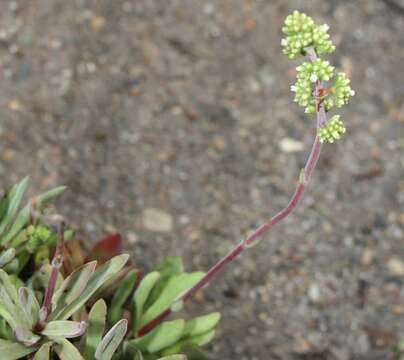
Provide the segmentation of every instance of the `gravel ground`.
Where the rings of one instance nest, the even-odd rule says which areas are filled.
[[[183,1],[177,0],[64,0],[0,1],[0,184],[2,188],[29,173],[32,177],[31,194],[62,183],[70,188],[57,205],[82,235],[94,239],[119,229],[127,241],[127,247],[139,265],[149,268],[167,254],[183,256],[188,269],[206,269],[264,219],[285,205],[291,195],[311,145],[315,122],[293,103],[289,89],[296,65],[280,53],[280,30],[284,17],[293,9],[305,10],[319,22],[328,22],[338,50],[332,57],[334,64],[352,75],[356,97],[342,112],[348,127],[347,139],[326,148],[307,193],[296,212],[272,230],[260,244],[241,257],[188,307],[188,314],[219,310],[223,315],[217,339],[210,348],[213,359],[229,360],[304,359],[394,359],[392,350],[404,335],[404,101],[404,2],[397,0],[318,1],[252,0]]]

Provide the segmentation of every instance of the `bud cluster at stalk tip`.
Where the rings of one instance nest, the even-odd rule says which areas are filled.
[[[334,75],[334,67],[327,61],[319,58],[319,55],[331,53],[336,49],[329,37],[328,32],[328,25],[325,24],[320,26],[314,23],[313,19],[305,14],[295,11],[286,18],[282,31],[287,36],[282,40],[283,52],[290,58],[294,58],[298,55],[309,55],[311,61],[306,61],[296,67],[297,77],[295,84],[291,86],[291,91],[295,93],[294,101],[304,108],[306,113],[314,113],[322,109],[327,112],[331,110],[334,106],[339,108],[348,103],[351,96],[355,94],[350,85],[350,81],[344,72],[340,72]],[[340,138],[344,134],[346,130],[338,114],[327,121],[325,120],[320,122],[322,126],[318,130],[318,135],[321,142],[333,143]]]
[[[305,49],[310,46],[314,48],[318,54],[330,54],[336,49],[329,37],[328,30],[329,28],[327,24],[319,25],[315,24],[312,18],[303,13],[295,11],[286,18],[282,31],[287,36],[282,41],[283,51],[291,60],[300,54],[305,54]]]
[[[342,136],[346,131],[346,129],[343,123],[340,119],[340,115],[335,115],[322,127],[318,129],[318,135],[321,143],[333,143],[337,140],[341,138]]]

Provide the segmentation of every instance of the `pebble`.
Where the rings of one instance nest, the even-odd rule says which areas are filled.
[[[398,258],[391,258],[387,263],[387,267],[389,271],[392,275],[403,276],[404,276],[404,262]]]
[[[19,100],[15,99],[13,100],[11,100],[8,104],[9,108],[14,111],[16,111],[21,110],[22,106],[22,105]]]
[[[367,266],[371,264],[374,258],[374,252],[370,249],[366,247],[362,253],[361,260],[361,264]]]
[[[152,231],[166,233],[171,232],[173,228],[173,220],[172,216],[168,213],[162,210],[154,208],[146,208],[143,212],[143,224],[146,229]]]
[[[309,287],[308,292],[308,296],[309,298],[313,303],[317,303],[321,302],[321,291],[319,286],[315,283],[314,283]]]
[[[279,142],[279,146],[281,150],[282,151],[286,153],[300,152],[301,151],[304,149],[304,145],[303,143],[292,138],[286,137]]]
[[[135,232],[129,231],[131,232],[128,232],[126,237],[129,244],[133,245],[133,244],[137,243],[139,239],[138,238],[137,234]]]
[[[91,25],[94,31],[98,31],[104,27],[106,23],[106,19],[104,17],[100,16],[94,16],[91,20]]]

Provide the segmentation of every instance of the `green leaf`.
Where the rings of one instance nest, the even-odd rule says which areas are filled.
[[[1,317],[8,323],[10,327],[14,329],[17,325],[16,319],[15,319],[7,309],[3,303],[1,297],[2,297],[1,290],[0,291],[0,317]]]
[[[126,319],[122,319],[111,328],[103,338],[97,347],[95,354],[95,359],[100,360],[110,360],[121,343],[126,333],[128,324]]]
[[[32,200],[36,205],[37,207],[41,207],[58,196],[65,191],[67,187],[65,186],[58,186],[37,196],[33,199]]]
[[[43,344],[42,345],[37,352],[36,352],[34,357],[33,360],[49,360],[50,358],[50,349],[52,345],[52,342],[47,342]]]
[[[207,332],[212,329],[216,326],[220,319],[220,312],[215,312],[210,314],[198,317],[186,322],[183,336],[194,336],[202,334]]]
[[[4,270],[8,273],[16,273],[18,271],[19,267],[19,262],[18,258],[14,258],[13,260],[6,265],[5,264]]]
[[[72,338],[80,336],[85,332],[86,327],[86,323],[83,321],[81,322],[65,320],[57,320],[49,322],[41,332],[41,334],[50,337],[57,337]]]
[[[168,256],[159,264],[157,266],[155,270],[159,272],[160,272],[163,277],[169,275],[169,276],[180,273],[184,272],[184,268],[183,263],[181,257],[177,256]]]
[[[4,317],[2,317],[2,313],[0,310],[0,338],[2,339],[6,339],[11,340],[13,337],[12,330],[8,323]],[[7,314],[10,316],[12,315]]]
[[[82,307],[96,290],[106,281],[115,274],[123,268],[129,257],[126,253],[113,258],[101,267],[93,274],[85,288],[78,298],[68,305],[59,311],[51,314],[51,319],[63,320],[67,319]]]
[[[134,334],[135,334],[140,325],[141,317],[143,313],[143,307],[153,287],[156,283],[160,277],[160,273],[156,271],[148,274],[143,278],[139,285],[134,294],[134,305],[135,309],[133,312],[134,316],[133,327]]]
[[[10,278],[8,274],[0,268],[0,312],[6,319],[14,330],[18,325],[28,327],[30,326],[30,322],[29,317],[25,314],[20,306],[18,295],[16,288],[12,283]]]
[[[90,302],[95,302],[97,299],[102,298],[111,298],[117,290],[119,286],[119,285],[123,279],[129,271],[129,267],[125,267],[119,271],[102,284],[92,296],[90,299]]]
[[[187,345],[190,344],[194,345],[203,346],[210,342],[214,337],[215,335],[215,330],[211,330],[207,332],[206,333],[191,337],[190,339],[186,341]]]
[[[2,197],[0,201],[0,220],[3,219],[7,211],[9,205],[10,195],[11,192],[15,186],[15,185],[8,189],[6,190]]]
[[[132,343],[130,343],[127,341],[123,343],[123,347],[122,360],[144,360],[143,354],[142,354],[140,350],[136,348],[136,346]]]
[[[149,333],[145,336],[129,341],[141,351],[146,351],[150,353],[156,353],[176,343],[182,337],[183,331],[185,327],[185,322],[181,319],[168,322],[164,322]]]
[[[36,348],[34,347],[30,348],[18,343],[7,340],[0,339],[0,352],[2,359],[9,360],[16,360],[28,355],[36,350]]]
[[[31,199],[28,205],[25,206],[17,215],[16,219],[11,228],[2,240],[3,244],[7,244],[11,240],[29,223],[31,215],[31,209],[34,203],[34,206],[39,209],[49,201],[55,197],[61,194],[66,188],[65,186],[61,186],[53,189]]]
[[[184,268],[183,263],[181,257],[168,256],[156,267],[155,271],[160,272],[160,279],[154,287],[150,295],[146,304],[145,305],[145,309],[157,300],[161,292],[165,286],[170,277],[174,275],[179,274],[184,272]]]
[[[139,326],[143,326],[153,319],[163,311],[169,307],[178,297],[195,284],[204,276],[204,272],[194,272],[192,273],[183,273],[177,274],[171,277],[168,281],[157,300],[150,306],[142,317],[140,323],[142,324]]]
[[[14,259],[16,252],[14,248],[10,248],[6,250],[5,250],[0,253],[0,268],[2,268]]]
[[[138,270],[132,270],[128,272],[128,273],[122,281],[121,285],[115,293],[111,302],[110,308],[108,313],[108,317],[109,323],[116,323],[122,316],[123,311],[123,307],[126,301],[132,292],[134,288],[136,279],[138,275]]]
[[[210,356],[208,356],[206,352],[204,352],[201,348],[196,345],[186,345],[181,349],[181,353],[185,354],[189,360],[212,360]]]
[[[177,355],[172,355],[163,357],[156,360],[187,360],[187,357],[185,355],[179,354],[175,354]]]
[[[102,337],[105,327],[107,308],[105,301],[102,298],[93,305],[89,313],[88,321],[88,325],[85,338],[84,355],[85,360],[93,360],[95,352],[97,346],[101,341]]]
[[[40,311],[40,306],[38,302],[32,289],[25,287],[21,287],[18,291],[19,301],[22,309],[26,315],[30,322],[30,325],[32,326],[38,321],[39,309]]]
[[[65,279],[57,290],[54,294],[52,298],[52,304],[55,312],[59,311],[63,308],[70,304],[80,296],[86,287],[89,281],[95,270],[96,266],[96,261],[92,261],[82,266],[73,272]]]
[[[23,196],[28,186],[29,181],[29,177],[25,177],[21,182],[17,184],[11,189],[8,207],[6,213],[0,223],[0,235],[4,235],[3,234],[8,226],[14,219]],[[2,243],[4,239],[1,239],[0,242]]]
[[[38,343],[41,339],[38,335],[34,334],[31,330],[25,327],[19,325],[18,324],[14,330],[16,340],[21,343],[28,347],[31,347]]]
[[[57,344],[54,348],[56,352],[61,360],[84,360],[77,348],[70,342],[67,340],[63,338],[53,338],[53,339]]]
[[[17,304],[19,300],[17,290],[10,280],[9,276],[6,272],[1,269],[0,270],[0,282],[1,288],[3,288],[7,293],[10,297],[13,302]]]
[[[215,330],[210,330],[208,332],[191,337],[181,340],[177,343],[172,346],[167,348],[163,351],[163,355],[168,355],[175,354],[181,351],[184,347],[189,346],[201,346],[205,345],[211,341],[214,337],[215,333]]]

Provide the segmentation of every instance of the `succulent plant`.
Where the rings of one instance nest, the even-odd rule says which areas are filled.
[[[128,255],[121,255],[114,258],[96,270],[96,262],[91,262],[78,269],[61,282],[56,291],[52,294],[50,311],[49,312],[38,302],[38,296],[32,288],[25,286],[17,288],[8,274],[0,268],[0,315],[7,323],[11,331],[3,332],[1,336],[8,335],[0,342],[4,347],[12,350],[3,352],[6,359],[16,359],[34,352],[44,353],[51,348],[63,359],[81,359],[78,351],[68,339],[82,336],[86,328],[86,322],[77,320],[71,320],[72,316],[81,310],[88,300],[102,284],[123,268],[128,259]],[[125,328],[124,335],[126,331],[126,320],[117,322],[110,335]]]
[[[45,206],[53,199],[65,190],[64,186],[57,187],[31,199],[26,206],[19,210],[19,207],[29,183],[29,178],[27,177],[8,190],[0,201],[0,267],[10,273],[18,274],[22,270],[29,260],[34,252],[37,257],[37,262],[40,262],[41,249],[42,252],[50,246],[54,246],[57,241],[57,235],[51,232],[48,226],[42,223],[40,219],[35,219],[35,213],[42,211]],[[71,230],[67,230],[65,234],[65,239],[70,239],[73,234]]]

